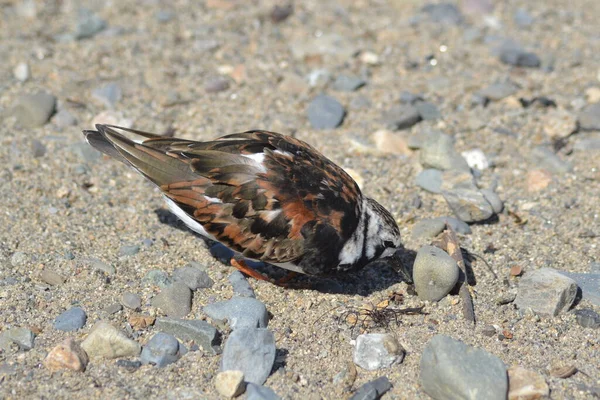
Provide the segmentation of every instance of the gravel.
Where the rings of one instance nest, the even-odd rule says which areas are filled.
[[[579,113],[578,120],[578,125],[581,130],[600,131],[600,102],[597,103],[589,104]]]
[[[262,385],[270,374],[275,358],[276,349],[274,336],[272,332],[265,328],[241,328],[233,331],[225,343],[222,356],[221,365],[221,371],[236,370],[243,371],[246,382],[254,383],[258,385]]]
[[[87,355],[76,341],[70,338],[68,338],[55,347],[49,352],[44,361],[44,365],[51,371],[56,371],[64,369],[81,372],[85,371],[87,364],[89,360]]]
[[[15,78],[16,79],[21,82],[26,82],[30,77],[31,71],[30,73],[30,68],[28,64],[24,62],[21,62],[17,64],[13,70],[13,74]]]

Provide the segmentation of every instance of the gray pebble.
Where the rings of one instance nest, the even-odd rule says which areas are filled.
[[[140,296],[136,294],[129,292],[124,292],[121,298],[121,304],[125,307],[134,310],[140,309],[142,301]]]
[[[465,222],[453,217],[449,216],[443,217],[438,217],[434,219],[440,220],[449,225],[457,233],[466,235],[472,233],[470,226]]]
[[[192,341],[210,355],[215,355],[220,353],[219,342],[219,335],[216,329],[205,321],[199,320],[190,320],[167,318],[157,318],[155,325],[155,329],[173,335],[183,341]]]
[[[418,109],[412,105],[407,104],[407,105],[394,106],[383,114],[383,121],[389,129],[398,130],[407,129],[421,121],[421,115]]]
[[[56,97],[46,92],[36,92],[38,93],[21,95],[16,101],[13,111],[18,123],[25,128],[32,128],[41,126],[45,124],[55,112],[56,102]]]
[[[459,269],[455,260],[444,251],[437,247],[431,246],[423,246],[418,250],[413,267],[413,279],[419,298],[423,300],[434,301],[438,301],[447,295],[453,289],[457,282],[459,277]]]
[[[207,79],[204,85],[204,88],[207,93],[216,93],[224,91],[230,88],[230,84],[229,80],[223,77],[212,77]]]
[[[495,83],[477,92],[477,95],[482,97],[493,101],[497,101],[512,95],[516,93],[517,87],[513,83],[509,82],[503,82],[499,83]]]
[[[475,188],[456,188],[458,189],[445,190],[441,191],[444,198],[452,210],[459,219],[465,222],[478,222],[488,220],[494,213],[493,208],[480,191]]]
[[[114,82],[110,82],[105,84],[104,84],[97,87],[92,90],[92,98],[101,104],[108,108],[114,108],[117,102],[121,100],[122,96],[122,92],[121,88],[118,83]]]
[[[577,285],[575,281],[550,268],[543,268],[538,270],[527,272],[519,283],[517,295],[515,303],[519,309],[523,310],[530,309],[534,312],[542,315],[551,316],[557,316],[561,311],[566,310],[573,304],[577,293]]]
[[[46,146],[43,143],[36,139],[32,139],[31,144],[31,155],[35,158],[40,158],[44,156],[46,154],[47,150]]]
[[[48,269],[44,269],[40,274],[40,276],[41,280],[50,285],[55,286],[61,285],[65,280],[65,278],[53,271]]]
[[[434,237],[441,233],[445,228],[445,223],[443,220],[435,219],[425,219],[421,220],[414,225],[412,229],[412,237],[416,239],[424,238],[425,239],[429,239]]]
[[[209,288],[213,286],[214,282],[209,276],[206,272],[196,267],[190,266],[189,265],[181,268],[176,269],[173,273],[173,281],[178,282],[184,283],[192,290],[196,290],[205,288]]]
[[[420,115],[422,120],[433,120],[440,119],[441,115],[436,105],[429,102],[421,101],[415,101],[414,106],[418,111]]]
[[[67,250],[64,254],[64,259],[67,260],[74,260],[75,258],[75,254],[74,256],[73,252]]]
[[[454,137],[445,134],[432,132],[426,137],[421,146],[420,161],[424,168],[431,168],[441,170],[448,170],[471,171],[466,161],[454,148]]]
[[[420,366],[420,383],[423,390],[434,399],[478,399],[484,397],[489,400],[507,400],[508,382],[506,366],[499,358],[479,348],[474,348],[445,335],[436,335],[427,344],[422,354]]]
[[[30,76],[30,69],[28,64],[24,62],[20,62],[20,63],[16,65],[13,71],[13,74],[16,79],[21,82],[24,82],[28,80]]]
[[[180,318],[189,314],[191,310],[192,296],[192,292],[188,286],[179,282],[174,282],[170,286],[164,287],[160,293],[152,299],[152,306],[158,308],[168,316]]]
[[[450,3],[439,3],[435,4],[428,4],[422,7],[421,12],[426,14],[432,22],[436,23],[445,24],[457,25],[463,23],[463,16],[459,9],[454,4]]]
[[[169,364],[176,362],[185,351],[181,351],[183,348],[175,337],[166,333],[159,332],[153,336],[147,344],[143,348],[140,357],[142,364],[151,364],[159,367],[163,367]]]
[[[116,269],[113,266],[106,263],[98,259],[94,258],[88,258],[90,259],[82,260],[82,263],[90,267],[91,269],[101,271],[108,275],[113,275],[116,273]]]
[[[600,131],[600,102],[597,103],[589,104],[579,113],[578,120],[578,125],[581,130],[585,130]]]
[[[264,304],[257,299],[246,297],[235,297],[229,300],[206,305],[203,309],[204,313],[211,318],[221,320],[227,319],[230,327],[234,330],[242,328],[263,328],[267,326],[268,322],[268,313]]]
[[[597,135],[597,137],[590,137],[586,138],[584,137],[578,138],[573,147],[576,150],[583,151],[587,151],[600,150],[600,135]]]
[[[243,372],[245,377],[245,381],[261,385],[264,383],[270,374],[275,360],[276,349],[274,336],[272,332],[264,328],[241,328],[233,331],[225,343],[221,363],[221,370],[239,370]]]
[[[502,201],[498,195],[492,190],[488,189],[481,189],[480,191],[482,195],[483,195],[485,199],[491,206],[494,212],[494,213],[498,214],[502,212],[504,206]]]
[[[146,247],[150,247],[153,246],[154,242],[153,239],[147,238],[142,240],[142,245]]]
[[[107,315],[111,315],[115,314],[123,309],[123,307],[121,304],[115,303],[104,308],[103,310]]]
[[[172,283],[171,279],[168,277],[167,273],[161,270],[150,270],[146,275],[143,280],[153,285],[155,285],[161,288],[165,288]]]
[[[107,25],[105,21],[99,17],[92,11],[85,8],[79,9],[76,28],[74,34],[74,38],[78,40],[90,38],[105,29]]]
[[[574,273],[562,271],[559,270],[558,272],[563,275],[574,280],[580,289],[581,289],[582,299],[587,300],[596,305],[600,307],[600,273]]]
[[[541,60],[536,54],[532,52],[528,52],[516,46],[504,46],[500,52],[500,61],[504,63],[509,65],[521,67],[538,68],[541,64]]]
[[[142,362],[138,360],[133,360],[119,359],[115,362],[117,366],[125,369],[130,372],[134,372],[142,366]]]
[[[388,391],[392,388],[392,384],[387,377],[384,376],[368,382],[363,385],[357,389],[353,396],[348,399],[350,400],[375,400],[379,399]]]
[[[591,309],[583,309],[575,311],[576,319],[577,323],[581,326],[585,328],[600,328],[600,315]]]
[[[418,101],[424,101],[423,97],[419,95],[414,94],[407,91],[402,91],[399,99],[401,103],[412,104],[413,104]]]
[[[248,383],[246,387],[246,400],[280,400],[281,398],[270,388],[252,383]]]
[[[373,333],[359,335],[356,339],[356,343],[353,358],[354,363],[363,369],[371,371],[389,367],[395,363],[401,363],[404,357],[404,350],[395,337],[390,334]]]
[[[26,328],[13,328],[6,331],[1,334],[9,341],[19,346],[19,349],[26,351],[31,350],[34,346],[34,341],[35,337],[34,333],[30,330]]]
[[[541,146],[536,146],[531,152],[531,160],[533,164],[542,168],[546,169],[550,172],[555,173],[565,173],[569,172],[574,168],[570,162],[562,160],[559,156],[549,149],[545,147]]]
[[[513,18],[515,23],[521,28],[525,28],[529,27],[533,24],[534,20],[534,19],[528,11],[522,8],[519,8],[514,14]]]
[[[85,325],[87,319],[87,315],[83,309],[79,307],[74,307],[59,315],[54,322],[54,328],[61,331],[75,331],[81,328]]]
[[[336,78],[333,84],[333,89],[340,91],[351,92],[357,90],[366,84],[366,81],[358,77],[354,76],[345,75],[341,75]]]
[[[124,245],[119,248],[119,253],[118,251],[119,256],[130,256],[134,255],[138,253],[140,249],[140,245]]]
[[[88,163],[94,163],[98,161],[102,158],[102,153],[97,150],[91,146],[86,142],[82,142],[78,143],[71,144],[71,149],[74,154],[82,161]]]
[[[256,297],[254,291],[246,278],[241,272],[236,270],[229,275],[228,279],[233,289],[235,295],[239,297],[247,297],[254,298]]]
[[[416,185],[429,192],[438,194],[441,193],[442,179],[442,171],[435,169],[425,169],[418,174],[415,180]]]
[[[315,129],[332,129],[341,125],[346,114],[343,106],[334,98],[324,94],[320,94],[311,101],[307,109],[307,113],[310,124]]]

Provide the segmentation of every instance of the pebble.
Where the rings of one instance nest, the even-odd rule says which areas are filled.
[[[600,134],[596,134],[596,136],[588,137],[582,137],[579,134],[580,137],[575,143],[573,147],[575,150],[584,151],[600,150]]]
[[[11,265],[14,267],[18,267],[23,266],[27,264],[29,260],[29,258],[26,253],[19,251],[15,251],[11,257]]]
[[[124,245],[119,248],[118,255],[121,256],[131,256],[137,254],[140,250],[140,246],[138,245]]]
[[[3,337],[0,342],[4,342],[13,343],[19,346],[19,349],[26,351],[31,350],[34,346],[35,335],[30,329],[24,328],[12,328],[0,334]],[[6,351],[6,344],[0,346],[0,347]]]
[[[162,9],[155,12],[154,17],[157,22],[162,23],[166,23],[170,21],[175,18],[176,14],[175,12],[171,10]]]
[[[297,39],[289,43],[290,50],[295,59],[302,60],[315,56],[326,55],[338,60],[348,61],[350,57],[357,53],[357,48],[355,44],[351,42],[349,38],[336,33],[325,33],[319,36],[312,35],[308,38],[303,35]]]
[[[541,64],[541,60],[536,54],[532,52],[528,52],[524,50],[518,46],[514,45],[505,45],[501,48],[499,56],[500,60],[505,64],[520,67],[539,68]]]
[[[30,75],[30,68],[28,64],[24,62],[19,62],[21,63],[17,64],[13,70],[13,74],[16,79],[21,82],[25,82],[29,79]]]
[[[543,127],[545,134],[552,138],[562,139],[567,137],[577,130],[577,117],[573,114],[563,109],[551,109],[544,115],[544,125]]]
[[[449,206],[458,218],[465,222],[479,222],[487,220],[494,214],[494,210],[490,204],[479,190],[475,188],[456,188],[458,189],[443,190],[442,194]]]
[[[71,338],[68,338],[53,348],[48,354],[44,361],[44,365],[52,372],[65,369],[80,372],[85,371],[88,361],[88,356],[76,341]]]
[[[94,36],[106,28],[107,26],[106,22],[98,16],[92,11],[85,8],[81,8],[78,13],[77,23],[74,34],[74,38],[77,40],[80,40],[93,37]]]
[[[559,156],[549,149],[545,147],[541,146],[537,146],[531,151],[531,155],[532,163],[538,167],[547,170],[552,173],[563,174],[572,171],[573,167],[571,163],[567,161],[562,160]]]
[[[389,334],[375,333],[368,333],[360,335],[356,338],[356,342],[353,359],[354,363],[363,369],[371,371],[389,367],[395,363],[401,363],[404,357],[404,350],[393,335]]]
[[[150,270],[146,275],[143,280],[161,288],[164,288],[168,286],[172,283],[171,279],[168,277],[167,273],[161,270]]]
[[[102,153],[91,146],[86,142],[78,142],[80,143],[75,143],[71,145],[71,151],[83,162],[92,164],[98,162],[102,157]]]
[[[527,186],[527,190],[530,192],[537,192],[542,190],[546,188],[552,181],[552,174],[545,170],[533,170],[528,172],[526,180]]]
[[[339,75],[336,79],[333,84],[333,89],[340,91],[350,92],[355,91],[367,84],[366,81],[361,78],[355,76],[345,75]]]
[[[142,349],[140,357],[140,361],[145,365],[149,364],[154,365],[160,368],[177,361],[181,356],[187,352],[183,346],[181,346],[177,339],[173,336],[167,333],[159,332],[154,335]]]
[[[350,109],[357,110],[361,110],[370,108],[372,104],[370,100],[365,96],[360,95],[356,95],[358,96],[352,98],[349,105]]]
[[[481,189],[480,191],[482,195],[483,195],[485,199],[491,206],[494,213],[497,214],[501,213],[503,209],[504,204],[503,203],[499,196],[492,190],[488,189]]]
[[[77,124],[77,120],[69,111],[65,109],[60,109],[54,116],[52,120],[57,127],[62,128],[66,128]]]
[[[341,125],[346,114],[343,106],[334,98],[324,94],[320,94],[311,101],[307,109],[308,119],[313,129],[332,129]]]
[[[363,385],[357,389],[353,395],[348,400],[375,400],[379,399],[388,391],[392,388],[392,384],[387,377],[384,376],[368,382]]]
[[[188,286],[191,290],[195,290],[207,288],[211,288],[213,286],[214,282],[209,276],[206,272],[199,268],[189,265],[179,268],[175,270],[172,275],[174,282],[179,282],[184,284]]]
[[[429,239],[434,237],[441,233],[445,228],[446,224],[443,220],[435,219],[423,219],[418,222],[413,226],[412,231],[412,237],[416,239],[424,238],[425,239]]]
[[[422,120],[421,115],[418,109],[414,106],[409,104],[395,106],[383,113],[383,121],[389,129],[396,130],[401,130],[409,128]]]
[[[234,370],[228,370],[226,371],[222,371],[217,374],[215,378],[214,385],[218,393],[227,398],[233,398],[238,396],[242,394],[246,389],[246,385],[244,381],[244,374],[242,371]]]
[[[487,337],[492,337],[496,335],[497,333],[497,332],[496,328],[492,325],[485,325],[482,329],[481,334]]]
[[[438,109],[437,106],[429,102],[421,101],[417,101],[413,104],[419,113],[422,120],[435,120],[441,118],[441,114]]]
[[[504,363],[497,357],[482,349],[469,346],[446,335],[435,335],[425,347],[422,354],[420,365],[420,383],[423,390],[434,399],[474,399],[484,398],[488,400],[505,400],[508,389],[507,371]]]
[[[453,289],[457,282],[459,277],[459,269],[455,260],[444,251],[437,247],[431,246],[423,246],[418,250],[413,267],[413,279],[417,293],[421,300],[438,301],[447,295]]]
[[[97,87],[92,90],[92,98],[101,104],[108,108],[114,108],[117,103],[121,100],[122,96],[122,90],[119,84],[115,82],[110,82],[104,84]]]
[[[142,362],[138,360],[132,360],[120,359],[116,361],[116,365],[125,369],[130,372],[134,372],[142,366]]]
[[[180,282],[175,282],[170,285],[163,288],[161,292],[152,299],[152,306],[160,309],[165,314],[170,317],[175,317],[179,318],[184,317],[190,313],[192,300],[192,292],[188,286]]]
[[[140,309],[142,301],[140,296],[136,294],[129,292],[124,292],[121,298],[121,304],[125,307],[134,310]]]
[[[270,15],[271,21],[275,23],[280,23],[286,20],[293,13],[294,9],[293,3],[291,2],[285,5],[275,5],[272,9]]]
[[[103,310],[107,315],[111,315],[115,314],[123,309],[123,307],[121,304],[115,303],[104,308]]]
[[[529,309],[538,314],[549,316],[555,316],[564,310],[568,310],[573,303],[577,293],[577,285],[574,280],[563,275],[559,272],[550,268],[544,268],[526,273],[519,283],[517,295],[515,303],[519,309],[524,310]]]
[[[579,113],[578,118],[579,130],[585,130],[600,131],[600,102],[597,103],[589,104]]]
[[[421,12],[426,14],[432,22],[437,23],[443,24],[458,25],[463,22],[463,16],[459,9],[454,4],[450,3],[439,3],[435,4],[428,4],[422,7]]]
[[[65,280],[65,278],[53,271],[48,269],[44,269],[41,273],[40,276],[41,280],[46,283],[53,286],[57,286],[63,284]]]
[[[123,332],[106,322],[100,321],[94,325],[92,330],[80,345],[90,358],[102,358],[111,359],[123,357],[135,357],[139,355],[141,351],[141,346],[136,342],[128,338]]]
[[[406,91],[402,91],[400,94],[399,101],[402,103],[413,104],[417,102],[418,101],[424,101],[423,97],[420,95],[414,94],[410,92]]]
[[[480,171],[483,171],[489,168],[490,164],[484,152],[480,149],[474,149],[462,152],[461,151],[461,156],[464,158],[471,169],[476,169]]]
[[[518,8],[514,14],[513,19],[516,24],[521,28],[525,28],[529,27],[533,24],[534,20],[534,19],[528,11],[522,8]]]
[[[46,154],[47,150],[46,146],[43,143],[36,139],[32,139],[31,144],[31,155],[35,158],[40,158],[44,156]]]
[[[454,150],[454,138],[445,134],[436,132],[428,134],[422,143],[420,155],[420,162],[424,168],[431,168],[441,170],[452,170],[469,171],[469,167],[465,159]]]
[[[501,82],[499,83],[495,83],[477,92],[477,95],[489,100],[493,101],[497,101],[503,99],[512,95],[517,92],[517,87],[513,83],[509,82]]]
[[[230,83],[228,79],[223,77],[212,77],[205,80],[204,88],[207,93],[216,93],[224,91],[229,89]]]
[[[106,263],[98,259],[94,258],[88,258],[90,259],[82,260],[82,264],[83,263],[88,266],[94,270],[97,270],[103,272],[108,275],[113,275],[116,273],[116,269],[113,266]],[[91,148],[91,146],[86,146]]]
[[[221,363],[221,370],[239,370],[243,372],[246,381],[260,385],[264,383],[270,374],[275,360],[276,349],[274,336],[272,332],[265,328],[241,328],[233,331],[225,343]]]
[[[589,309],[583,309],[575,311],[576,320],[579,325],[585,328],[600,328],[600,315],[593,310],[588,308]]]
[[[270,388],[252,383],[248,383],[246,387],[246,400],[280,400],[281,398]]]
[[[187,342],[192,341],[210,355],[215,355],[220,353],[219,342],[220,338],[217,330],[205,321],[199,320],[190,320],[167,318],[157,318],[155,325],[155,329],[173,335],[183,341]]]
[[[234,330],[242,328],[263,328],[267,327],[268,321],[268,313],[264,304],[256,299],[248,297],[235,297],[229,300],[206,305],[203,309],[204,313],[211,318],[221,320],[227,319],[230,327]]]
[[[405,139],[400,134],[389,131],[389,130],[382,129],[376,131],[373,135],[373,140],[377,149],[384,154],[394,154],[409,155],[411,152]]]
[[[326,69],[315,69],[310,72],[306,77],[306,82],[307,80],[309,86],[313,88],[324,88],[331,81],[332,77],[331,73]]]
[[[549,388],[543,376],[534,371],[518,366],[513,366],[508,369],[508,380],[509,384],[508,391],[508,400],[531,400],[543,398],[547,398],[549,395]]]
[[[569,278],[574,280],[580,289],[581,289],[582,299],[590,301],[593,304],[600,306],[600,273],[574,273],[562,271],[557,271],[561,274]]]
[[[239,271],[237,270],[229,275],[228,279],[233,289],[235,296],[239,297],[243,297],[256,298],[255,293],[253,289],[244,275]]]
[[[65,311],[56,318],[53,325],[55,329],[62,331],[75,331],[83,327],[87,320],[87,315],[83,309],[79,307],[74,307]]]
[[[32,94],[25,94],[18,97],[13,108],[13,112],[19,124],[24,128],[32,128],[41,126],[48,122],[51,116],[54,114],[56,105],[56,97],[51,94],[44,92],[39,92]]]
[[[442,171],[435,169],[431,168],[429,169],[425,169],[418,174],[415,180],[415,184],[425,190],[429,192],[437,194],[441,193],[442,179]]]

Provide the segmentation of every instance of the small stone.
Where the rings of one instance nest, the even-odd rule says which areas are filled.
[[[229,275],[228,279],[233,289],[235,295],[239,297],[245,297],[254,298],[256,297],[254,291],[246,278],[240,271],[237,270]]]
[[[454,4],[450,3],[437,3],[435,4],[428,4],[422,7],[421,12],[427,15],[431,22],[443,24],[456,25],[463,23],[463,16],[459,9]]]
[[[515,23],[521,28],[525,28],[529,27],[533,24],[534,20],[534,19],[528,11],[522,8],[518,8],[514,14],[513,18]]]
[[[420,156],[420,161],[424,168],[432,168],[440,170],[450,170],[469,171],[469,167],[465,159],[454,150],[454,138],[448,135],[440,133],[435,134],[431,132],[424,140],[422,144]]]
[[[400,135],[396,133],[386,130],[377,130],[373,135],[373,139],[375,143],[376,148],[382,153],[387,154],[398,154],[407,155],[411,153],[410,149],[409,149],[405,139]]]
[[[205,81],[204,88],[207,93],[216,93],[221,92],[226,90],[230,88],[230,83],[228,79],[223,77],[212,77]]]
[[[41,280],[46,283],[52,286],[57,286],[63,284],[65,280],[65,278],[53,271],[48,269],[44,269],[41,273],[40,276]]]
[[[168,318],[158,318],[156,322],[155,328],[163,332],[171,334],[185,342],[192,341],[199,346],[210,355],[214,355],[220,353],[219,344],[219,335],[216,329],[205,321],[199,320],[188,320]]]
[[[56,97],[46,92],[36,92],[38,93],[21,95],[16,101],[13,111],[18,123],[24,128],[33,128],[41,126],[45,124],[55,112],[56,102]]]
[[[18,267],[26,265],[29,260],[29,257],[23,252],[17,251],[16,250],[11,257],[11,265],[14,267]]]
[[[423,300],[434,301],[438,301],[447,295],[453,289],[457,282],[459,277],[459,270],[456,261],[444,251],[437,247],[431,246],[423,246],[418,251],[413,267],[413,279],[419,298]]]
[[[32,139],[31,144],[31,155],[35,158],[40,158],[44,156],[46,154],[47,150],[46,146],[43,143],[36,139]]]
[[[227,319],[230,327],[234,330],[242,328],[265,328],[268,323],[268,313],[264,304],[257,299],[246,297],[235,297],[229,300],[206,305],[203,309],[204,313],[213,319],[223,320]]]
[[[271,11],[270,16],[272,22],[276,23],[280,23],[286,20],[294,11],[294,7],[292,3],[284,5],[275,5]]]
[[[169,22],[173,19],[174,19],[176,15],[175,11],[162,9],[157,11],[154,15],[155,20],[160,23],[165,23]]]
[[[550,172],[543,170],[533,170],[528,172],[526,180],[527,188],[528,192],[537,192],[545,189],[552,181],[552,175]]]
[[[222,371],[233,370],[243,371],[246,381],[260,385],[264,383],[270,374],[275,360],[276,347],[273,333],[264,328],[241,328],[233,331],[230,335],[225,344],[222,357],[221,368]]]
[[[554,139],[563,139],[569,136],[577,130],[577,117],[573,114],[563,109],[552,109],[548,111],[544,117],[544,125],[543,127],[545,134]]]
[[[150,270],[146,275],[143,280],[161,288],[164,288],[168,286],[172,283],[171,279],[168,277],[167,273],[161,270]]]
[[[582,298],[584,300],[589,300],[593,304],[600,306],[600,274],[596,273],[572,273],[564,271],[557,271],[561,274],[569,278],[573,279],[581,290]]]
[[[418,109],[412,105],[402,105],[398,106],[394,106],[383,114],[383,121],[389,129],[396,130],[401,130],[409,128],[421,121],[422,117]]]
[[[140,330],[145,329],[154,324],[156,319],[155,317],[150,315],[133,313],[129,316],[128,321],[131,326],[134,330]]]
[[[111,265],[107,264],[102,261],[98,259],[92,258],[88,258],[90,259],[82,260],[83,261],[81,262],[88,266],[92,269],[97,270],[103,272],[108,275],[114,275],[116,272],[115,268]]]
[[[508,397],[509,400],[533,400],[543,398],[549,396],[549,388],[543,376],[534,371],[523,368],[519,366],[513,366],[508,369],[508,378],[509,382]]]
[[[369,51],[362,51],[359,56],[359,60],[364,64],[374,66],[379,64],[379,57],[376,53]]]
[[[194,266],[189,265],[181,268],[176,269],[173,273],[173,281],[182,283],[188,286],[191,290],[195,290],[207,288],[211,288],[213,286],[214,282],[209,276],[206,272]]]
[[[181,318],[189,314],[191,310],[192,292],[188,286],[180,282],[173,282],[170,286],[164,287],[160,293],[152,299],[152,306],[160,309],[166,316]]]
[[[116,365],[119,367],[123,368],[130,372],[133,372],[137,370],[142,366],[142,362],[137,360],[130,360],[120,359],[116,361]]]
[[[465,151],[461,153],[462,156],[466,161],[470,168],[480,170],[478,171],[483,171],[489,168],[490,164],[484,152],[480,149],[474,149],[472,150]]]
[[[441,118],[441,115],[436,105],[428,102],[422,101],[415,101],[414,106],[418,111],[422,120],[435,120]]]
[[[78,13],[77,23],[76,28],[74,33],[74,37],[76,40],[80,40],[93,37],[98,33],[105,29],[107,26],[106,22],[95,14],[94,12],[90,10],[85,8],[81,8]]]
[[[407,91],[402,91],[399,99],[401,103],[412,104],[416,103],[418,101],[424,101],[423,97],[419,95],[411,93]]]
[[[356,390],[352,397],[349,398],[349,400],[375,400],[379,399],[388,391],[392,388],[392,384],[390,382],[387,377],[384,376],[368,382],[363,385]]]
[[[449,206],[458,218],[466,222],[478,222],[487,220],[495,213],[492,207],[481,192],[475,188],[457,188],[459,189],[442,190],[442,194]],[[444,184],[446,180],[444,179]]]
[[[52,120],[57,127],[62,128],[66,128],[77,124],[77,120],[69,111],[65,109],[60,109],[54,116]]]
[[[519,309],[523,310],[530,309],[536,313],[548,316],[557,316],[561,311],[566,310],[573,304],[577,293],[577,285],[575,281],[550,268],[543,268],[541,269],[529,272],[520,280],[516,299],[515,303]]]
[[[481,189],[480,191],[482,195],[483,195],[485,199],[491,206],[494,213],[498,214],[502,212],[504,206],[502,201],[498,195],[493,191],[489,189]]]
[[[370,108],[372,104],[370,100],[365,96],[360,95],[356,95],[358,96],[352,98],[349,105],[350,109],[355,110],[361,110]]]
[[[281,400],[281,398],[270,388],[252,383],[248,383],[246,387],[246,400]]]
[[[534,68],[539,68],[541,64],[541,60],[535,53],[526,51],[517,46],[511,45],[505,45],[500,51],[499,57],[501,62],[512,66]]]
[[[229,398],[233,398],[238,396],[242,394],[246,389],[246,385],[244,381],[244,375],[242,371],[234,370],[228,370],[226,371],[222,371],[217,374],[215,378],[214,384],[217,391],[223,396]]]
[[[457,233],[466,235],[471,233],[472,231],[469,225],[463,221],[453,217],[449,216],[442,217],[438,217],[434,219],[440,220],[451,227]]]
[[[443,220],[435,219],[425,219],[418,222],[413,226],[412,231],[412,237],[416,239],[424,238],[425,239],[429,239],[434,237],[441,233],[445,228],[445,223]]]
[[[151,364],[160,368],[177,361],[182,356],[179,342],[173,335],[160,332],[153,336],[147,344],[142,349],[140,357],[141,364]]]
[[[92,98],[101,104],[108,108],[114,108],[116,104],[121,100],[122,96],[122,92],[121,88],[118,83],[114,82],[110,82],[97,87],[92,90]]]
[[[331,81],[332,77],[331,73],[326,69],[317,69],[312,71],[306,76],[306,80],[309,86],[313,88],[324,88]]]
[[[345,75],[341,75],[336,78],[333,84],[333,89],[339,91],[350,92],[355,91],[362,87],[366,84],[366,81],[358,77],[354,76]]]
[[[495,83],[477,92],[478,95],[483,97],[492,101],[497,101],[512,95],[516,93],[517,89],[515,85],[509,82],[504,82],[500,83]]]
[[[357,337],[356,342],[353,359],[355,364],[364,369],[371,371],[389,367],[395,363],[401,363],[404,357],[404,350],[395,337],[389,334],[373,333],[368,334],[362,334]]]
[[[82,308],[78,307],[74,307],[59,315],[55,320],[53,325],[55,329],[62,331],[75,331],[83,327],[87,320],[87,316],[85,312]]]
[[[123,307],[121,304],[114,303],[104,308],[103,310],[107,315],[111,315],[115,314],[120,311],[122,311]]]
[[[552,173],[562,174],[569,172],[573,169],[573,166],[567,161],[562,160],[559,156],[549,149],[541,146],[536,146],[531,152],[531,158],[534,165],[538,166]]]
[[[489,400],[506,400],[508,385],[506,366],[500,359],[482,349],[471,347],[459,341],[444,335],[436,335],[429,342],[423,350],[420,366],[420,383],[423,390],[434,399],[479,399],[482,395]]]
[[[600,102],[587,105],[579,114],[578,119],[579,128],[582,130],[600,131]]]
[[[587,103],[595,103],[600,102],[600,87],[597,87],[593,86],[595,87],[590,87],[585,90],[585,94]]]
[[[140,245],[124,245],[119,248],[119,253],[118,251],[119,256],[132,256],[138,253],[140,249]]]
[[[523,267],[519,265],[514,265],[510,268],[509,272],[510,276],[517,277],[515,276],[520,276],[523,272]]]
[[[81,345],[84,351],[92,358],[102,358],[111,359],[123,357],[135,357],[139,355],[142,347],[136,342],[130,339],[122,332],[107,322],[101,321],[96,323],[91,331]]]
[[[439,170],[430,168],[432,169],[426,169],[420,172],[417,176],[415,180],[415,184],[423,189],[432,193],[438,194],[441,193],[442,179],[442,172]]]
[[[485,325],[482,329],[481,333],[485,336],[488,337],[492,337],[496,335],[497,333],[497,332],[496,328],[492,325]]]
[[[26,351],[30,350],[34,347],[34,343],[35,335],[30,329],[24,328],[13,328],[6,331],[1,334],[4,338],[3,339],[18,345],[19,349]],[[6,346],[0,346],[0,348],[4,348]]]
[[[121,298],[121,304],[125,307],[134,310],[139,309],[141,306],[141,298],[139,295],[129,292],[124,292]]]
[[[85,371],[88,361],[88,357],[84,350],[80,346],[77,342],[70,338],[68,338],[52,349],[44,360],[44,365],[52,372],[64,369],[80,372]]]
[[[320,94],[313,99],[309,105],[307,111],[308,119],[313,129],[332,129],[341,125],[346,114],[343,106],[334,98],[324,94]]]
[[[13,71],[13,74],[16,79],[21,82],[24,82],[28,80],[30,76],[30,69],[28,64],[24,62],[20,62],[20,63],[16,65]]]
[[[576,318],[577,324],[585,328],[600,328],[600,315],[591,309],[583,309],[575,311]]]

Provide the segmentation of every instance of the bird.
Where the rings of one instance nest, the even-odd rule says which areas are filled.
[[[392,214],[375,200],[364,195],[350,175],[309,144],[294,137],[261,130],[254,130],[226,135],[210,141],[199,141],[163,136],[128,128],[105,124],[95,124],[95,130],[83,130],[87,142],[97,150],[133,168],[159,188],[169,209],[192,230],[209,239],[218,241],[235,252],[231,264],[249,276],[265,280],[270,279],[249,267],[244,259],[261,261],[287,270],[290,276],[301,274],[319,276],[333,276],[359,270],[372,261],[391,256],[401,245],[400,230]]]

